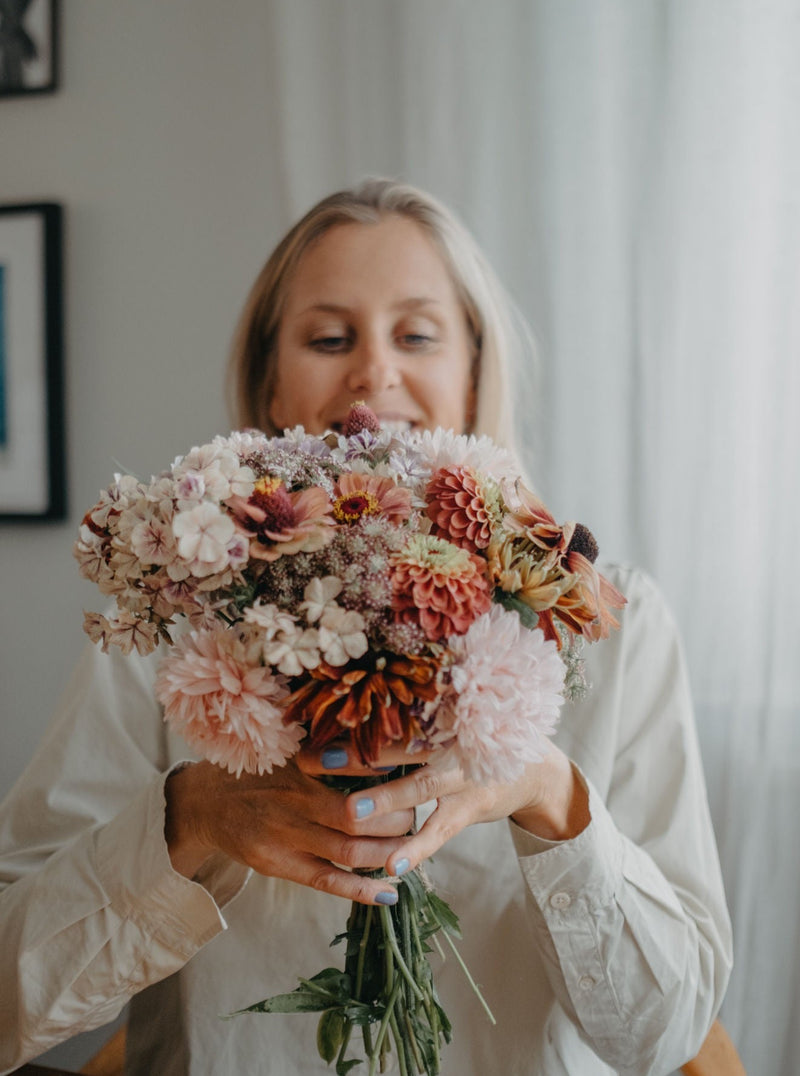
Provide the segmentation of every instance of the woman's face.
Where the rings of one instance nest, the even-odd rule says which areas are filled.
[[[473,411],[472,346],[465,315],[446,265],[434,244],[416,221],[394,214],[373,224],[347,223],[330,228],[303,253],[291,282],[278,333],[275,388],[270,408],[270,417],[278,429],[300,424],[314,434],[341,427],[353,402],[361,399],[385,422],[420,428],[443,426],[463,431]]]

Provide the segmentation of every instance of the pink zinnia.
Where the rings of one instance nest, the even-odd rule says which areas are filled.
[[[331,517],[332,505],[325,491],[316,485],[299,491],[288,491],[281,480],[271,476],[266,476],[256,481],[253,493],[247,498],[232,496],[226,504],[234,513],[238,525],[250,539],[250,555],[255,559],[273,561],[284,555],[290,555],[299,552],[315,552],[328,543],[333,536],[334,521]]]
[[[284,724],[281,702],[289,694],[285,678],[259,663],[256,645],[244,635],[232,630],[219,627],[208,630],[199,630],[180,638],[161,664],[156,683],[156,695],[164,707],[166,720],[204,757],[238,776],[243,772],[262,774],[282,765],[296,752],[305,731],[296,724]]]
[[[539,629],[530,630],[523,626],[517,613],[494,604],[490,611],[476,620],[465,635],[450,640],[449,649],[455,660],[451,670],[451,683],[435,716],[431,739],[448,746],[443,764],[457,764],[469,779],[482,784],[509,782],[520,777],[528,763],[540,761],[547,750],[545,738],[553,733],[559,718],[565,670],[555,643],[546,640]]]
[[[346,472],[339,477],[336,488],[336,495],[333,506],[333,515],[339,523],[353,523],[367,515],[380,515],[394,522],[404,522],[410,517],[412,508],[411,495],[409,490],[398,485],[390,478],[357,472]]]

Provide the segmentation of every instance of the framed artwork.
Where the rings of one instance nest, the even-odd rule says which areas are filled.
[[[0,522],[43,521],[62,519],[66,514],[63,379],[63,329],[61,275],[62,206],[49,203],[0,205]]]
[[[53,92],[57,86],[57,0],[0,0],[0,96]]]

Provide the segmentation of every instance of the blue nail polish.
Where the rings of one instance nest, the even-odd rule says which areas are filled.
[[[395,890],[391,890],[378,893],[375,898],[376,903],[383,905],[395,905],[398,900],[398,894]]]
[[[394,876],[400,876],[408,871],[410,864],[408,858],[403,857],[396,862],[394,868]]]
[[[321,759],[322,766],[326,769],[337,769],[345,766],[348,760],[348,755],[345,749],[329,747],[322,752]]]
[[[392,772],[398,768],[395,766],[388,766],[382,767],[375,768],[375,772],[383,774]]]
[[[363,797],[357,801],[355,813],[356,813],[356,818],[360,820],[368,816],[374,811],[375,807],[374,801],[368,797]]]

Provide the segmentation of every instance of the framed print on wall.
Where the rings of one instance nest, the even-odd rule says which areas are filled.
[[[0,0],[0,97],[4,96],[53,92],[57,86],[57,0]]]
[[[0,522],[43,521],[65,518],[66,507],[63,384],[63,329],[61,273],[62,206],[50,203],[0,205]]]

